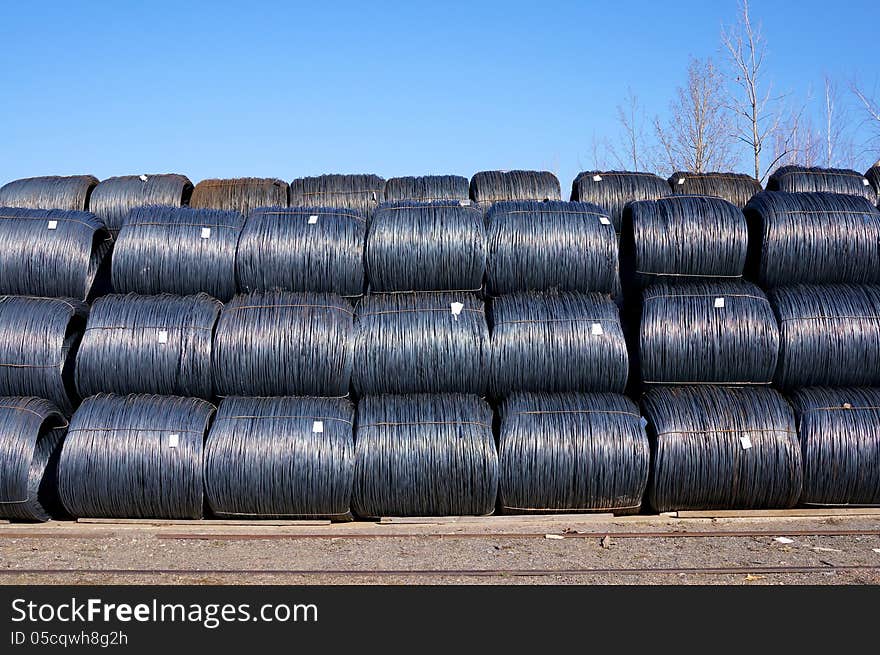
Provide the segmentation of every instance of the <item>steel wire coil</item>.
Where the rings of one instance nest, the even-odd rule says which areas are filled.
[[[778,392],[769,388],[706,387],[657,387],[643,396],[642,407],[651,448],[652,470],[648,485],[648,499],[655,511],[729,509],[789,508],[796,504],[801,492],[803,476],[802,462],[792,409]]]
[[[800,283],[880,283],[880,211],[868,200],[853,196],[828,193],[805,193],[765,192],[756,196],[744,209],[750,231],[749,274],[764,286],[769,287]]]
[[[213,350],[214,389],[218,395],[267,396],[345,396],[348,392],[352,370],[352,342],[353,310],[350,304],[340,297],[332,294],[300,293],[269,291],[235,296],[222,310],[214,333]]]
[[[867,285],[794,285],[773,289],[768,294],[780,329],[780,347],[778,364],[774,382],[782,389],[810,386],[867,386],[880,385],[880,287]]]
[[[318,176],[294,179],[290,184],[290,206],[320,206],[361,211],[369,217],[379,203],[383,201],[385,182],[383,178],[373,174],[326,174]]]
[[[117,235],[130,211],[139,207],[155,205],[178,207],[188,204],[193,190],[193,185],[186,176],[177,174],[143,174],[114,177],[103,180],[94,189],[89,200],[89,209],[101,219],[114,237]]]
[[[0,474],[0,518],[27,521],[47,521],[63,512],[57,495],[56,466],[61,444],[68,423],[56,406],[46,400],[34,397],[0,397]]]
[[[694,282],[674,284],[658,283],[644,291],[639,338],[639,362],[642,382],[646,384],[771,384],[775,372],[779,348],[779,332],[773,310],[766,295],[755,285],[741,281],[722,282]]]
[[[880,162],[877,163],[866,171],[865,175],[875,192],[880,196]],[[880,207],[880,197],[878,197],[878,207]]]
[[[224,301],[232,297],[236,291],[235,267],[236,251],[244,220],[237,212],[228,211],[150,206],[132,210],[119,233],[112,260],[112,280],[115,291],[119,293],[159,294],[164,292],[185,295],[203,292]]]
[[[815,505],[880,505],[880,389],[851,387],[841,388],[813,387],[796,390],[788,395],[797,419],[799,439],[803,458],[804,480],[800,504]]]
[[[482,171],[474,174],[470,181],[470,199],[486,209],[492,203],[500,201],[530,201],[561,200],[561,189],[559,181],[553,173],[545,171],[509,170],[511,171]]]
[[[742,211],[727,201],[717,198],[698,196],[673,196],[655,201],[639,201],[629,204],[624,212],[624,222],[621,240],[621,265],[624,281],[642,289],[656,281],[671,280],[741,278],[745,267],[748,248],[748,227]]]
[[[614,228],[606,211],[591,203],[554,201],[502,202],[494,203],[486,214],[488,229],[488,243],[487,290],[494,295],[525,291],[570,291],[611,293],[616,290],[618,275],[618,244]]]
[[[260,208],[252,211],[242,229],[237,251],[235,268],[239,291],[245,293],[262,290],[281,290],[307,292],[328,292],[350,297],[362,295],[364,288],[364,247],[366,236],[366,215],[356,210],[321,207],[293,207],[289,208]]]
[[[754,195],[762,191],[762,187],[759,181],[749,175],[726,172],[693,173],[681,171],[673,174],[667,181],[674,195],[687,195],[708,196],[720,198],[741,209],[745,206]]]
[[[144,393],[212,398],[212,364],[211,359],[213,330],[222,307],[221,303],[207,295],[179,296],[164,294],[152,296],[130,294],[103,296],[92,305],[87,325],[76,358],[76,384],[80,396],[84,398],[102,392],[121,394]]]
[[[572,184],[571,200],[593,203],[607,211],[616,231],[620,232],[622,224],[624,208],[630,202],[645,200],[656,200],[669,196],[672,192],[667,181],[652,173],[621,171],[585,171],[578,174]]]
[[[483,302],[473,293],[414,293],[364,297],[358,304],[354,330],[354,365],[351,384],[359,395],[456,392],[482,394],[486,388],[490,341]]]
[[[69,416],[78,400],[74,383],[74,364],[76,351],[89,312],[86,304],[72,299],[13,296],[0,296],[0,396],[35,396],[49,400]]]
[[[203,180],[196,184],[191,194],[190,205],[194,208],[238,212],[243,217],[248,216],[252,210],[261,207],[288,207],[289,188],[287,182],[274,178],[248,178],[209,179]]]
[[[609,297],[600,294],[550,293],[546,294],[521,293],[501,296],[492,300],[490,316],[492,335],[492,350],[490,364],[490,391],[498,399],[514,391],[577,392],[624,392],[628,373],[628,355],[617,307]]]
[[[0,293],[9,294],[75,298],[83,301],[90,296],[102,265],[111,248],[112,240],[102,223],[95,215],[81,211],[27,209],[0,207]]]
[[[481,210],[449,201],[424,202],[402,201],[381,204],[372,217],[367,233],[365,254],[367,273],[372,292],[481,290],[486,264],[486,233]]]
[[[775,170],[768,179],[767,186],[767,191],[780,191],[793,193],[810,192],[823,192],[855,196],[864,198],[876,206],[878,199],[876,190],[872,187],[869,179],[855,170],[796,166],[782,166]]]
[[[359,517],[404,516],[486,515],[493,512],[498,488],[498,460],[492,429],[492,411],[487,403],[474,395],[456,394],[420,395],[404,396],[366,396],[359,401],[355,437],[355,459],[352,507]]]
[[[427,176],[410,176],[390,178],[386,181],[384,189],[384,198],[385,202],[412,201],[422,202],[443,201],[464,201],[469,204],[469,180],[465,177],[454,175],[429,175]]]
[[[513,393],[501,404],[499,436],[499,504],[502,511],[512,513],[547,513],[593,511],[613,512],[617,514],[633,513],[639,510],[647,483],[649,468],[649,446],[637,405],[624,396],[615,394],[567,394]]]
[[[73,176],[47,176],[27,178],[12,181],[0,187],[0,206],[32,209],[86,211],[89,207],[90,194],[98,183],[98,179],[90,175],[75,175]]]
[[[349,518],[354,466],[354,443],[353,438],[354,406],[346,399],[289,397],[267,398],[228,397],[220,404],[205,445],[205,486],[207,502],[213,514],[219,517],[256,518]]]
[[[84,400],[71,419],[58,464],[59,495],[67,512],[74,517],[115,518],[201,519],[203,503],[203,441],[216,407],[203,400],[171,396],[145,395],[120,396],[101,394]]]

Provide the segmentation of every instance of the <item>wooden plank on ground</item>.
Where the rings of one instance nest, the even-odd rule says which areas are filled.
[[[115,519],[90,518],[79,518],[76,522],[87,524],[146,525],[163,526],[186,525],[211,526],[241,526],[258,527],[265,526],[269,527],[282,526],[308,526],[331,525],[331,520],[308,519],[298,520],[260,520],[196,519]]]
[[[795,518],[799,517],[808,518],[844,516],[880,516],[880,507],[861,507],[859,508],[805,508],[783,509],[747,510],[694,510],[663,513],[670,516],[680,518]]]
[[[424,525],[470,524],[480,524],[493,527],[500,525],[518,525],[552,523],[569,523],[590,522],[599,520],[606,521],[614,519],[614,515],[610,513],[599,513],[595,514],[583,513],[571,514],[551,514],[545,515],[537,514],[515,515],[469,516],[419,517],[383,517],[379,519],[379,524]]]

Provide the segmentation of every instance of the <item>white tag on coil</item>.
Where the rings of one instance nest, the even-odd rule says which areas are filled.
[[[603,331],[602,325],[599,323],[592,323],[590,333],[595,336],[602,335]]]
[[[685,183],[685,179],[687,178],[681,177],[683,178],[679,178],[677,183],[678,185],[682,185]]]
[[[450,305],[452,316],[457,320],[464,307],[464,304],[460,302],[452,302]]]
[[[597,174],[598,175],[594,175],[592,179],[593,179],[594,182],[599,182],[603,180],[602,176]]]
[[[204,239],[209,239],[211,236],[211,228],[209,227],[202,227],[201,230],[201,238]]]
[[[307,222],[310,225],[314,225],[318,223],[318,219],[320,217],[317,215],[310,215]]]
[[[600,224],[605,225],[609,225],[612,223],[611,222],[608,217],[604,216],[605,215],[600,215],[599,220]]]
[[[323,433],[324,429],[323,421],[318,420],[314,421],[313,420],[312,432],[315,433]]]
[[[752,443],[750,438],[747,434],[742,436],[740,436],[740,440],[743,450],[752,448]]]
[[[57,224],[58,224],[57,220],[49,220],[47,225],[47,229],[50,230],[56,230],[57,228]]]
[[[168,331],[166,330],[159,330],[158,333],[158,342],[161,344],[166,344],[168,341]]]
[[[725,298],[723,297],[717,297],[714,301],[714,308],[724,308],[725,306]]]
[[[146,182],[148,179],[147,175],[143,174],[139,176],[139,179],[144,182]]]
[[[179,443],[179,433],[173,433],[168,435],[168,448],[177,448]]]
[[[864,186],[869,186],[870,183],[868,179],[864,178],[863,179],[862,181]]]

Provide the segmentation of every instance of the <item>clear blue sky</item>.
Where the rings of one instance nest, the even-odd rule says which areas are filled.
[[[4,95],[0,110],[0,183],[31,175],[91,173],[99,177],[146,172],[181,172],[193,179],[247,175],[291,178],[327,172],[374,172],[384,176],[435,173],[471,174],[477,170],[499,168],[547,168],[557,173],[566,191],[579,168],[592,166],[592,136],[617,138],[616,107],[631,86],[650,115],[665,113],[676,86],[683,83],[689,56],[719,56],[719,27],[735,18],[736,0],[659,2],[402,2],[217,2],[4,2],[0,11],[0,86]],[[850,2],[753,0],[751,13],[762,21],[769,48],[768,69],[779,87],[804,96],[811,85],[817,95],[825,72],[837,77],[844,88],[853,75],[872,88],[877,81],[875,2]],[[866,167],[873,155],[863,151],[858,164]]]

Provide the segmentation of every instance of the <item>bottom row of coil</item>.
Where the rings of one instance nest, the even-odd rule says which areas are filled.
[[[499,406],[497,427],[491,406],[475,395],[366,396],[356,405],[342,398],[225,398],[218,407],[199,399],[151,395],[99,395],[86,399],[67,424],[60,411],[46,400],[23,397],[0,398],[0,517],[42,521],[54,516],[118,518],[200,518],[204,515],[236,518],[332,518],[447,515],[573,511],[638,512],[644,496],[655,510],[791,507],[796,504],[870,504],[880,502],[880,389],[811,389],[796,392],[789,401],[771,388],[662,387],[645,394],[640,409],[625,396],[614,394],[513,394]]]

